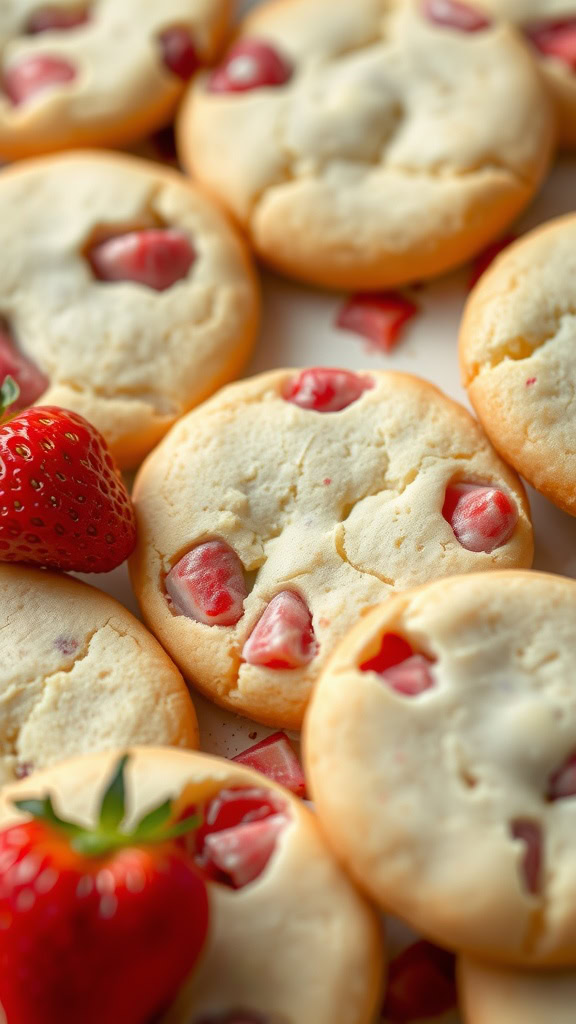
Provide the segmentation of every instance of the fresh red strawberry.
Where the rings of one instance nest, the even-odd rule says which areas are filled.
[[[105,572],[121,564],[133,550],[136,540],[135,516],[130,499],[104,440],[96,429],[78,414],[58,408],[37,406],[20,413],[1,424],[1,411],[17,397],[18,390],[8,377],[0,391],[0,561],[31,563],[63,570],[86,572]]]
[[[10,827],[0,834],[0,1001],[9,1024],[146,1024],[169,1004],[195,964],[207,936],[209,911],[206,886],[193,862],[175,839],[196,826],[197,818],[173,824],[171,800],[152,810],[128,831],[125,826],[124,772],[127,757],[121,759],[101,803],[99,822],[93,831],[58,817],[49,798],[16,801],[17,808],[34,816],[29,821]]]
[[[268,778],[288,789],[298,796],[305,796],[306,790],[305,778],[299,761],[286,735],[282,732],[276,732],[233,758],[233,760],[259,771]]]
[[[453,955],[423,940],[415,943],[402,952],[390,965],[388,987],[383,1012],[384,1019],[394,1024],[406,1024],[410,1022],[440,1016],[456,1008],[457,1000],[455,981],[455,965]]]

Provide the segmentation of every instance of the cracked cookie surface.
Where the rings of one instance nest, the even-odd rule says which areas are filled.
[[[576,1001],[576,971],[573,967],[562,970],[531,971],[496,966],[463,957],[458,962],[458,988],[466,1024],[548,1024],[552,1021],[556,1024],[573,1024]]]
[[[185,166],[222,201],[246,229],[258,254],[282,272],[328,287],[377,288],[431,276],[463,262],[499,234],[531,199],[549,163],[553,130],[548,101],[529,51],[512,28],[494,23],[469,33],[430,21],[413,0],[365,0],[335,4],[330,0],[276,0],[257,9],[243,25],[241,40],[222,66],[238,91],[223,91],[222,69],[198,81],[184,102],[179,124],[179,150]],[[245,89],[246,80],[259,58],[271,82],[269,87]],[[272,80],[269,48],[285,64],[284,81]]]
[[[188,80],[200,65],[213,61],[226,34],[230,18],[231,0],[130,0],[4,0],[0,9],[0,50],[2,57],[2,86],[0,90],[0,155],[9,160],[77,146],[114,146],[140,138],[169,120]]]
[[[567,512],[576,515],[576,414],[574,381],[576,372],[576,303],[572,286],[576,269],[576,217],[571,214],[540,227],[506,250],[486,272],[468,300],[460,332],[460,355],[463,380],[474,407],[495,447],[534,487]]]
[[[0,316],[7,329],[0,334],[0,371],[5,363],[18,381],[18,363],[31,364],[42,379],[29,401],[62,406],[80,412],[102,432],[121,466],[134,466],[153,447],[175,419],[237,374],[251,350],[257,328],[259,300],[253,269],[242,242],[217,210],[180,173],[135,158],[113,154],[86,152],[41,158],[0,173]],[[143,239],[148,250],[136,248]]]
[[[428,383],[404,374],[376,372],[354,375],[344,371],[280,370],[229,386],[179,422],[144,464],[135,483],[134,494],[140,541],[131,563],[132,580],[147,623],[189,679],[210,698],[232,710],[270,724],[298,728],[315,679],[333,647],[361,612],[398,589],[456,573],[531,565],[532,534],[527,503],[519,480],[496,456],[471,415]],[[491,550],[470,550],[460,542],[444,513],[447,491],[462,481],[501,489],[514,512],[511,527]],[[344,409],[326,389],[319,396],[340,411],[318,411],[310,407],[309,382],[329,379],[346,387]]]
[[[111,597],[70,577],[19,566],[0,564],[0,785],[70,756],[131,743],[150,743],[195,747],[198,741],[196,716],[183,679],[161,647],[136,618]]]
[[[576,582],[558,576],[511,571],[450,578],[397,596],[362,619],[340,645],[319,681],[306,721],[305,749],[308,781],[323,828],[348,869],[377,902],[441,944],[510,963],[553,966],[574,963],[576,952],[576,872],[571,852],[576,831],[576,695],[571,668],[576,637]]]

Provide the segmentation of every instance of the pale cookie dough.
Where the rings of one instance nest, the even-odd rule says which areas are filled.
[[[441,944],[493,960],[545,966],[576,964],[576,863],[573,852],[576,835],[576,688],[572,682],[576,631],[576,581],[523,571],[454,577],[396,597],[364,617],[339,646],[318,684],[306,722],[305,749],[308,780],[324,830],[338,855],[376,902]]]
[[[217,883],[209,883],[211,917],[208,944],[189,984],[163,1020],[163,1024],[219,1024],[230,1019],[266,1024],[371,1024],[378,1004],[384,964],[381,930],[377,917],[359,895],[328,852],[313,814],[298,799],[255,772],[219,758],[170,750],[136,748],[127,769],[129,814],[132,820],[168,799],[175,799],[176,818],[193,804],[203,804],[223,788],[245,786],[278,797],[288,820],[279,835],[271,856],[260,876],[237,891]],[[102,754],[69,761],[4,790],[0,813],[2,827],[17,820],[11,800],[51,792],[57,808],[68,817],[90,825],[118,754]]]
[[[576,515],[576,412],[574,408],[574,380],[576,373],[576,312],[573,281],[576,274],[576,216],[568,215],[537,229],[505,251],[483,276],[467,303],[460,334],[460,354],[463,380],[471,400],[494,446],[533,486],[566,511]]]
[[[464,1024],[574,1024],[576,1017],[576,968],[559,971],[523,971],[502,967],[497,967],[463,957],[459,959],[458,969],[459,991]]]
[[[210,63],[217,55],[230,23],[231,0],[76,0],[3,0],[0,9],[0,46],[4,89],[0,91],[0,157],[11,159],[77,146],[124,144],[147,134],[169,120],[185,86],[185,81],[193,72],[195,50],[198,65]],[[87,21],[74,27],[35,31],[44,11],[85,13]],[[11,85],[15,75],[19,86],[42,73],[46,60],[49,68],[43,74],[61,79],[15,103]],[[163,35],[177,30],[175,43],[169,41],[179,74],[164,63]],[[54,61],[57,68],[63,63],[64,74],[54,76]],[[187,40],[192,52],[185,56],[182,52]]]
[[[395,590],[456,573],[531,565],[532,533],[526,499],[517,477],[497,458],[471,415],[428,383],[410,375],[372,371],[358,375],[327,370],[367,389],[340,412],[319,412],[293,404],[284,397],[294,383],[326,371],[278,370],[232,385],[179,422],[144,464],[133,488],[140,540],[131,564],[132,581],[147,623],[190,680],[209,697],[227,708],[271,725],[299,728],[313,684],[335,643],[363,611]],[[178,613],[168,598],[166,577],[184,556],[210,541],[223,542],[246,575],[247,595],[242,608],[242,579],[234,579],[233,607],[239,606],[235,624],[211,625]],[[463,547],[442,512],[447,487],[457,480],[501,487],[519,518],[508,539],[489,553]],[[245,646],[270,603],[279,593],[291,593],[290,619],[304,620],[310,610],[315,643],[307,652],[315,655],[300,667],[288,670],[247,663]]]
[[[395,0],[277,0],[257,8],[244,24],[241,38],[264,40],[287,64],[292,76],[280,86],[230,93],[211,91],[212,76],[202,77],[186,97],[178,125],[182,163],[236,216],[262,258],[288,275],[328,287],[379,288],[436,275],[466,260],[500,233],[531,200],[548,166],[554,129],[549,103],[530,52],[512,28],[496,24],[469,34],[427,20],[417,2]],[[249,74],[251,57],[243,55],[229,68],[236,81]]]
[[[158,643],[132,614],[111,597],[68,576],[0,563],[0,785],[70,756],[131,743],[150,743],[194,747],[198,744],[198,729],[194,709],[182,677]]]
[[[19,350],[48,378],[49,386],[36,400],[76,410],[100,428],[121,466],[131,467],[141,460],[177,418],[239,372],[253,346],[258,322],[258,288],[250,260],[240,239],[212,204],[178,172],[119,154],[86,152],[42,158],[0,172],[0,315],[7,323]],[[195,257],[186,274],[163,292],[130,280],[98,280],[87,257],[100,238],[151,229],[172,229],[188,240]]]

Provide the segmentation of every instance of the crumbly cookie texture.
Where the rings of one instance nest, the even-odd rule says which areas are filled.
[[[399,595],[363,618],[338,648],[318,684],[306,722],[305,748],[308,780],[325,833],[352,874],[378,902],[442,944],[494,960],[530,965],[574,964],[576,955],[576,871],[572,851],[576,820],[576,692],[570,681],[576,630],[576,582],[556,576],[521,571],[457,577]],[[400,644],[409,648],[398,656]]]
[[[15,105],[5,89],[0,95],[0,155],[7,160],[78,146],[122,145],[139,138],[168,121],[186,85],[182,77],[170,70],[163,59],[162,34],[174,28],[187,31],[199,63],[209,64],[216,56],[229,27],[231,12],[231,0],[105,0],[92,3],[87,0],[46,0],[3,0],[0,12],[0,44],[4,79],[25,62],[55,60],[70,67],[69,76]],[[67,30],[34,31],[31,27],[42,9],[85,12],[87,21]]]
[[[490,965],[463,957],[458,962],[458,984],[465,1024],[569,1024],[573,1024],[576,1001],[576,969],[537,972]]]
[[[223,788],[242,786],[272,789],[285,801],[290,819],[264,872],[256,880],[238,891],[210,883],[211,922],[208,944],[191,981],[165,1019],[166,1024],[189,1024],[193,1010],[194,1020],[238,1011],[279,1024],[370,1024],[378,1003],[384,960],[380,923],[327,850],[314,817],[301,801],[255,772],[219,758],[167,749],[133,749],[127,771],[131,821],[167,799],[177,798],[176,814],[193,804],[205,801]],[[96,817],[98,801],[118,754],[99,754],[67,762],[3,790],[0,806],[0,826],[16,821],[12,799],[49,792],[53,795],[55,806],[72,819],[90,824]]]
[[[2,712],[0,735],[0,785],[73,755],[135,743],[195,747],[199,741],[194,709],[182,677],[158,643],[132,614],[110,596],[67,576],[0,563],[0,701]]]
[[[191,681],[213,700],[237,712],[274,725],[299,728],[312,686],[334,645],[365,609],[394,591],[454,573],[531,565],[532,535],[527,502],[518,478],[498,459],[471,415],[428,383],[408,375],[373,371],[349,377],[370,385],[342,411],[322,413],[297,406],[284,397],[301,370],[279,370],[232,385],[179,422],[141,468],[134,490],[140,540],[131,564],[132,579],[146,621]],[[224,542],[239,559],[250,589],[232,624],[210,625],[175,611],[168,598],[166,576],[195,547],[212,540]],[[503,488],[520,515],[510,538],[490,553],[463,548],[442,513],[447,485],[462,480]],[[309,608],[317,649],[314,657],[301,667],[281,670],[243,661],[243,647],[276,595],[288,591],[297,597],[288,613],[301,622]]]
[[[528,49],[512,28],[495,23],[481,31],[466,33],[427,20],[416,0],[365,0],[335,4],[330,0],[277,0],[260,6],[243,25],[242,38],[262,40],[287,61],[292,76],[280,86],[230,93],[211,91],[211,78],[201,78],[185,99],[179,122],[180,154],[185,166],[226,205],[247,231],[258,254],[282,272],[328,287],[377,288],[431,276],[461,263],[497,236],[531,199],[549,163],[553,130],[548,100]],[[232,69],[238,78],[247,71],[246,57]]]
[[[576,313],[573,297],[573,282],[576,271],[576,216],[568,215],[535,230],[505,251],[485,274],[470,297],[461,326],[460,352],[463,380],[471,400],[494,446],[530,483],[567,512],[576,515],[576,462],[574,396]]]
[[[127,467],[137,464],[177,418],[239,372],[251,349],[257,329],[259,300],[253,269],[243,244],[219,212],[180,173],[135,158],[106,153],[86,152],[37,159],[0,172],[0,309],[21,352],[49,379],[48,388],[37,401],[79,411],[101,430],[120,464]],[[189,240],[195,258],[186,274],[163,292],[133,281],[97,280],[89,261],[90,247],[102,237],[151,228],[175,229]]]

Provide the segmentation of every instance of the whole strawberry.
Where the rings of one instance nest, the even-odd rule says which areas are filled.
[[[51,568],[83,572],[106,572],[121,564],[131,553],[137,541],[133,507],[120,475],[104,440],[97,430],[80,415],[60,408],[36,406],[20,412],[2,423],[2,413],[18,396],[18,388],[8,376],[0,390],[0,561],[32,563]]]
[[[16,806],[34,817],[0,832],[0,1003],[8,1024],[146,1024],[170,1004],[194,966],[205,942],[208,926],[208,900],[206,886],[191,859],[174,839],[196,827],[195,818],[171,825],[171,801],[149,812],[130,832],[121,827],[125,812],[124,791],[125,756],[119,763],[101,805],[98,827],[91,831],[57,816],[50,798],[17,801]]]

